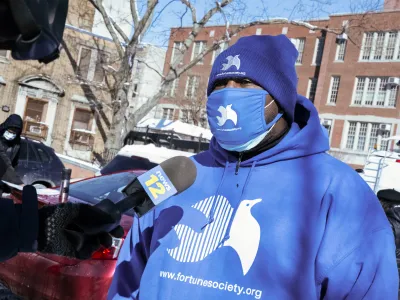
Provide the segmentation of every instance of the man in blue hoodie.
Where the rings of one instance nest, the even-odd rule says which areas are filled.
[[[197,180],[188,190],[164,202],[142,218],[135,220],[121,251],[109,293],[108,299],[174,300],[235,299],[397,299],[398,281],[393,234],[389,223],[375,195],[359,175],[346,165],[327,154],[329,143],[320,123],[316,109],[309,100],[297,94],[297,78],[295,64],[298,53],[285,35],[273,36],[253,36],[240,38],[236,43],[218,56],[213,66],[209,80],[207,110],[210,127],[214,136],[209,150],[194,157],[197,169]]]

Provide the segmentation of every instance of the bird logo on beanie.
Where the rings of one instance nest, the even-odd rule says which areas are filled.
[[[239,58],[239,55],[231,56],[231,55],[226,58],[227,62],[228,61],[227,63],[223,63],[222,71],[226,71],[227,70],[233,66],[235,66],[238,71],[240,68],[241,62]]]

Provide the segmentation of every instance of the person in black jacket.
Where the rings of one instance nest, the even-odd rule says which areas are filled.
[[[16,204],[10,199],[0,198],[0,261],[4,261],[13,257],[19,252],[31,252],[38,251],[83,259],[87,258],[102,245],[108,247],[112,244],[113,238],[123,237],[124,231],[119,225],[121,214],[109,199],[104,199],[99,206],[92,206],[81,203],[61,203],[57,205],[46,205],[38,210],[38,200],[35,187],[28,185],[24,185],[22,195],[22,204]],[[9,0],[0,2],[0,50],[10,50],[13,58],[19,60],[36,60],[46,64],[58,58],[68,10],[68,0]],[[0,163],[0,179],[7,177],[7,173],[13,165],[13,161],[18,157],[16,144],[12,137],[17,138],[18,129],[23,128],[5,125],[1,136],[3,153]],[[16,118],[12,117],[10,121],[13,125]]]
[[[6,119],[4,123],[0,124],[0,159],[4,161],[6,168],[7,168],[5,173],[1,179],[15,184],[23,184],[22,180],[16,173],[15,169],[18,164],[20,149],[21,137],[23,122],[20,116],[16,114],[12,114]],[[0,184],[0,192],[4,188],[3,184]]]

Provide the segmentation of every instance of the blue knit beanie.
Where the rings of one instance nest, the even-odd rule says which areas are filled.
[[[280,105],[284,111],[286,120],[292,124],[294,117],[294,112],[297,96],[297,75],[295,65],[298,54],[298,52],[290,40],[284,35],[273,36],[265,35],[254,35],[241,38],[233,45],[221,53],[216,59],[213,65],[208,84],[207,95],[211,94],[214,85],[217,80],[229,78],[248,78],[259,85],[270,94]]]

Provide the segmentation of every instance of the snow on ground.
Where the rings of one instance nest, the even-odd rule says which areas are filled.
[[[88,130],[82,129],[73,129],[73,131],[84,133],[93,134],[97,133],[96,132]]]
[[[69,163],[86,168],[92,171],[96,172],[100,170],[100,166],[75,158],[57,153],[55,154],[64,162]]]
[[[147,158],[151,161],[158,164],[172,157],[177,156],[184,156],[189,157],[195,155],[195,153],[188,152],[170,149],[163,147],[157,147],[153,144],[149,144],[147,145],[129,145],[125,146],[119,151],[118,155],[127,156],[137,156]]]
[[[152,119],[147,119],[140,122],[136,127],[145,127],[149,126],[150,128],[169,131],[172,130],[178,134],[183,134],[191,136],[198,137],[202,134],[202,137],[211,141],[212,135],[211,130],[190,124],[185,123],[178,120],[176,121],[172,121],[160,119]]]

